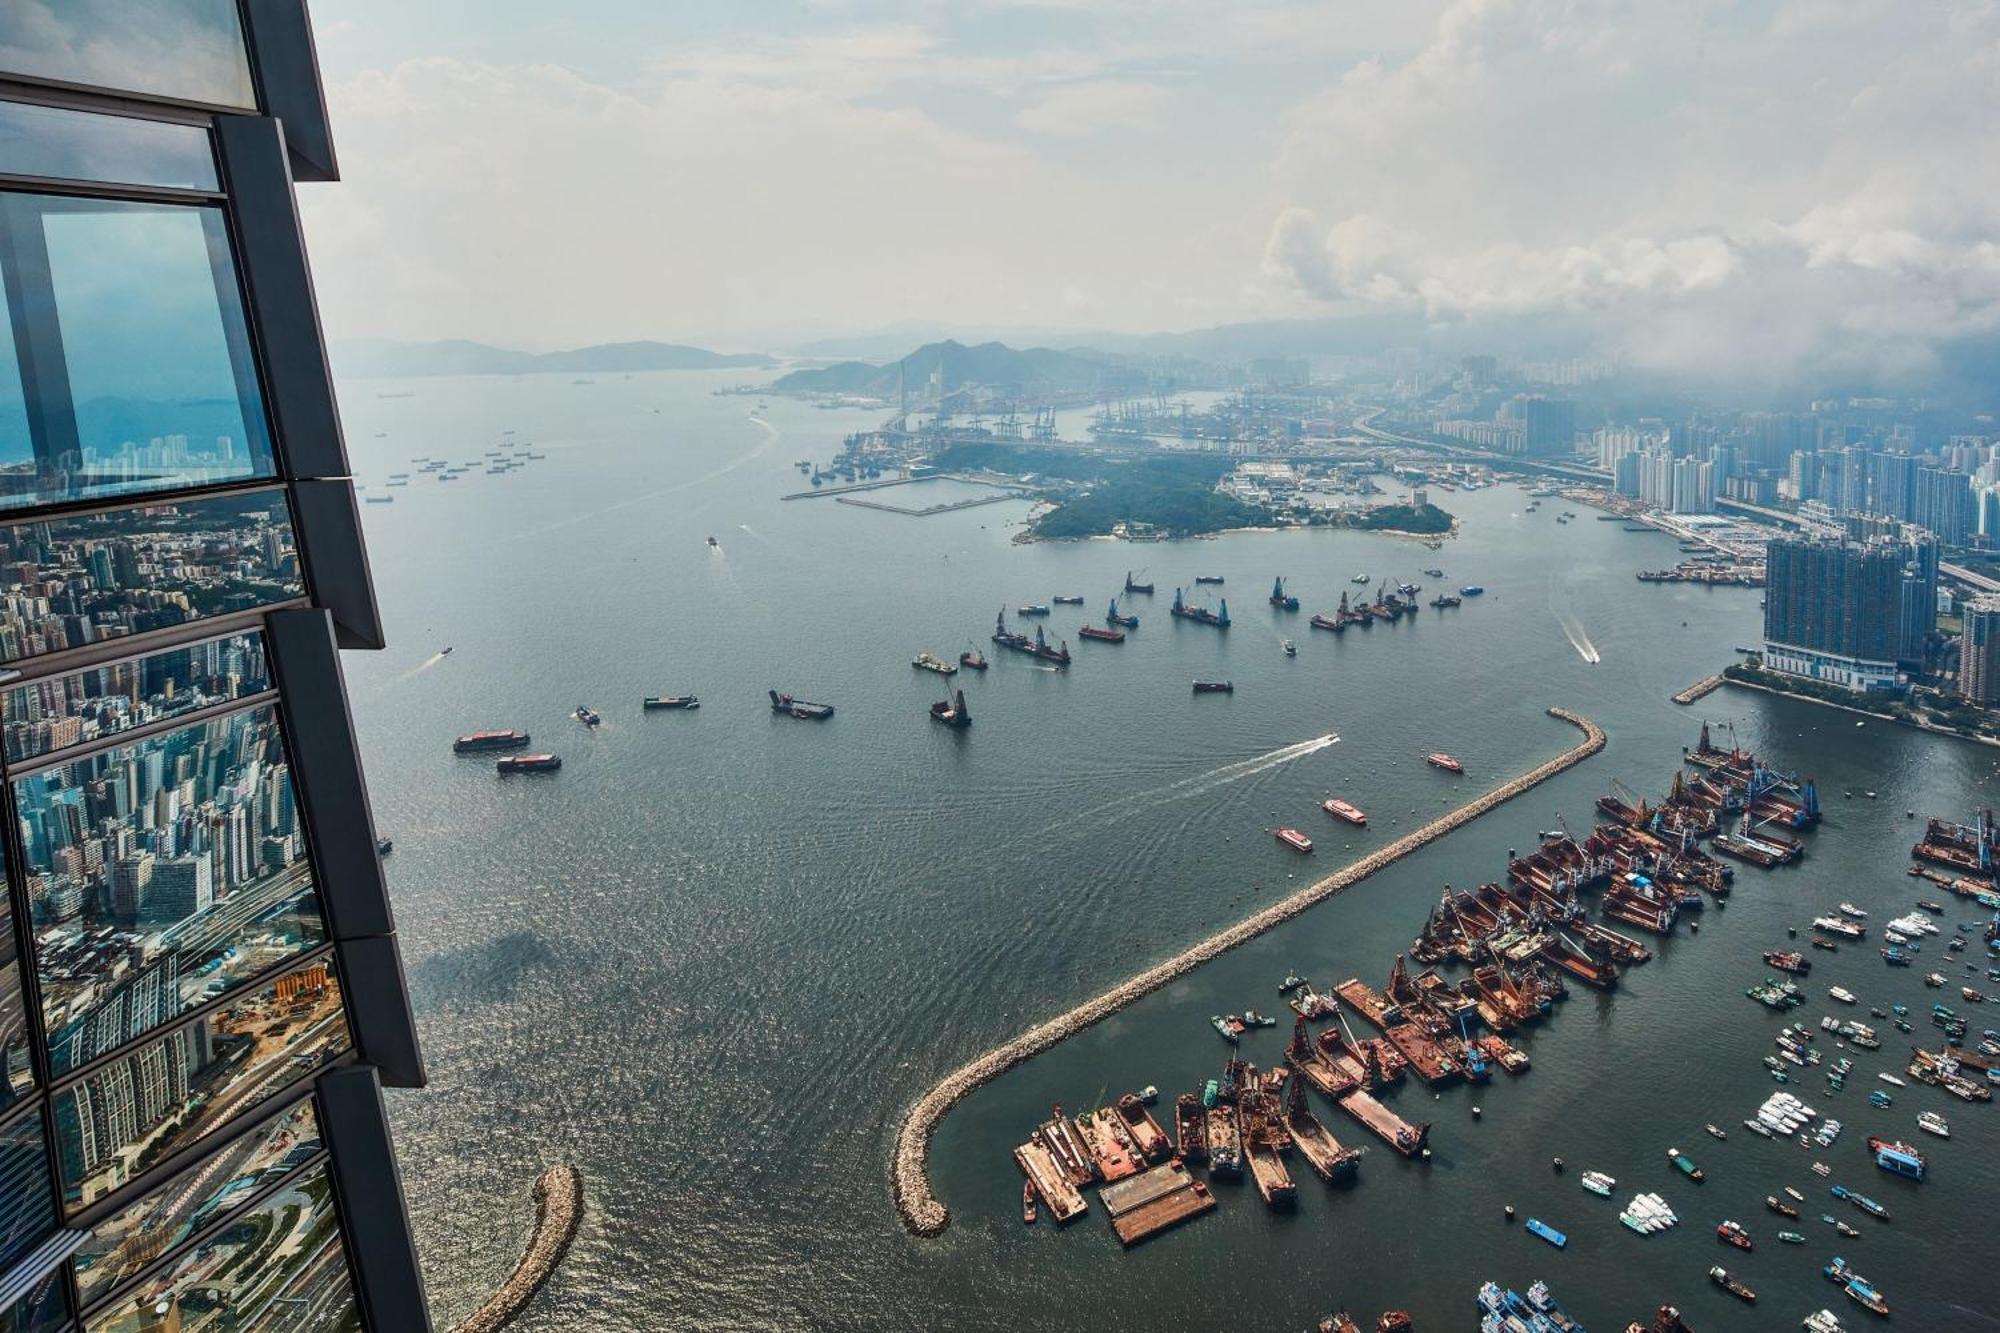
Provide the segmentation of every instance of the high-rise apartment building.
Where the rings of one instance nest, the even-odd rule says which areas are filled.
[[[167,1333],[184,1329],[416,1331],[430,1328],[383,1108],[382,1086],[419,1086],[423,1073],[337,650],[381,647],[381,633],[297,215],[293,183],[338,178],[303,0],[65,0],[0,10],[0,602],[0,824],[6,883],[0,903],[0,1330],[13,1333]]]
[[[1960,665],[1960,686],[1963,697],[1971,702],[1991,707],[2000,706],[2000,595],[1989,595],[1971,599],[1964,607]]]
[[[1903,593],[1906,553],[1900,544],[1886,540],[1863,544],[1816,538],[1789,537],[1772,540],[1768,546],[1764,665],[1772,671],[1820,680],[1858,690],[1895,688],[1904,632]]]
[[[1922,468],[1916,473],[1913,520],[1935,534],[1943,545],[1949,548],[1964,546],[1977,526],[1971,475],[1944,468]]]

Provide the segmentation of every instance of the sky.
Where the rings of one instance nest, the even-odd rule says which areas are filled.
[[[1794,363],[1838,347],[1889,365],[1921,362],[1946,341],[2000,331],[2000,0],[789,0],[421,0],[317,0],[313,13],[344,180],[300,187],[325,320],[333,336],[465,337],[536,350],[645,336],[734,349],[901,326],[1139,332],[1394,310],[1442,324],[1554,315],[1586,323],[1610,354],[1665,367]]]

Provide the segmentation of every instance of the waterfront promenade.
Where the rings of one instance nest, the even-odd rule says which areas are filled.
[[[536,1221],[526,1249],[512,1273],[475,1313],[458,1326],[452,1333],[494,1333],[510,1324],[553,1274],[565,1256],[581,1222],[583,1208],[582,1175],[574,1165],[564,1164],[548,1168],[535,1180]]]
[[[950,1213],[931,1190],[927,1167],[930,1142],[939,1122],[961,1099],[997,1076],[1237,946],[1260,935],[1599,752],[1607,742],[1604,731],[1589,719],[1561,708],[1549,708],[1549,714],[1582,730],[1584,739],[1565,752],[1144,971],[1068,1011],[1034,1027],[952,1071],[911,1104],[898,1131],[892,1164],[892,1185],[896,1205],[906,1226],[918,1236],[936,1236],[948,1227]]]

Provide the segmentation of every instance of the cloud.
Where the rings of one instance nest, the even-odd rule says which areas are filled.
[[[1767,19],[1758,7],[1709,1],[1460,0],[1439,17],[1427,43],[1403,58],[1363,60],[1294,110],[1275,170],[1280,194],[1264,246],[1264,273],[1318,303],[1405,305],[1444,319],[1543,311],[1587,312],[1637,360],[1664,356],[1739,367],[1813,355],[1815,338],[1877,337],[1886,360],[1907,361],[1943,340],[2000,329],[2000,280],[1992,238],[2000,215],[1983,164],[2000,160],[2000,8],[1787,4]],[[1655,339],[1649,327],[1662,319],[1709,336]],[[1799,335],[1769,337],[1774,318],[1793,321]]]
[[[1154,84],[1109,81],[1072,84],[1049,93],[1016,114],[1014,123],[1034,133],[1063,137],[1082,137],[1110,130],[1147,130],[1159,127],[1161,112],[1169,100],[1168,89]]]

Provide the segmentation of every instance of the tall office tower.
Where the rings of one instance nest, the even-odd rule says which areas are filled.
[[[1916,493],[1913,517],[1915,522],[1934,533],[1946,548],[1962,547],[1975,529],[1976,517],[1971,479],[1968,474],[1941,468],[1922,468],[1916,474]]]
[[[1769,670],[1831,682],[1857,691],[1895,688],[1903,631],[1903,584],[1906,553],[1900,544],[1886,540],[1862,544],[1827,539],[1788,537],[1771,540],[1768,546],[1764,662]]]
[[[1964,608],[1960,666],[1961,695],[1970,702],[1988,706],[2000,706],[2000,595],[1989,594],[1971,600]]]
[[[338,179],[304,0],[62,1],[0,9],[0,566],[0,816],[11,918],[0,954],[0,1329],[11,1333],[212,1328],[423,1333],[430,1325],[382,1104],[382,1086],[419,1087],[424,1076],[337,654],[383,644],[296,208],[293,182]]]

